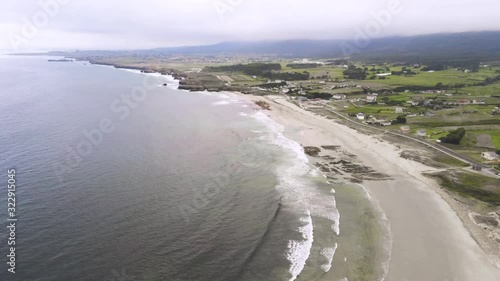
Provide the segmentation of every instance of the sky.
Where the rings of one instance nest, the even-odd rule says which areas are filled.
[[[495,0],[343,0],[122,0],[1,0],[0,21],[0,52],[90,49],[142,49],[175,46],[212,44],[225,41],[247,41],[293,39],[354,39],[365,36],[372,37],[401,36],[440,33],[489,30],[500,30],[500,1]]]

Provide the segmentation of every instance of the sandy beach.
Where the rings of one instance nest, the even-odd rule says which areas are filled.
[[[271,118],[285,127],[284,135],[306,146],[320,147],[327,145],[338,146],[344,154],[350,155],[354,162],[370,167],[378,175],[385,175],[384,179],[369,180],[365,178],[362,183],[374,204],[379,206],[390,222],[390,229],[392,240],[392,249],[388,272],[385,280],[392,281],[450,280],[454,281],[483,280],[500,281],[500,270],[495,265],[494,256],[486,253],[473,238],[458,215],[448,204],[446,196],[435,181],[423,176],[423,172],[437,171],[437,169],[400,157],[401,149],[395,145],[374,136],[361,133],[351,128],[302,109],[279,96],[271,96],[261,97],[241,95],[245,99],[254,100],[266,100],[271,106],[271,111],[264,111]],[[329,152],[333,155],[340,152]]]

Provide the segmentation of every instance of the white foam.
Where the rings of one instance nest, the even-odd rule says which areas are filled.
[[[385,229],[386,234],[384,242],[383,241],[384,245],[385,254],[387,255],[387,260],[381,264],[384,272],[382,276],[378,281],[384,281],[388,273],[392,256],[392,250],[393,242],[391,230],[391,223],[384,212],[382,210],[379,204],[377,202],[377,206],[380,212],[382,217],[381,217],[383,225]]]
[[[321,250],[321,255],[322,255],[327,259],[327,263],[324,264],[320,266],[325,272],[329,272],[332,266],[334,256],[338,246],[338,244],[336,243],[333,248],[325,248]]]
[[[219,99],[223,99],[223,100],[212,103],[212,105],[224,105],[235,104],[239,104],[241,101],[237,99],[229,99],[230,97],[224,94],[217,94],[209,93],[209,95],[218,97]]]
[[[138,74],[144,74],[139,70],[134,69],[118,68],[120,70],[127,71],[125,72],[130,72]]]
[[[320,169],[313,169],[309,171],[308,175],[314,177],[316,177],[320,175],[322,173],[318,170]]]
[[[356,184],[359,186],[364,190],[365,195],[367,198],[367,199],[371,200],[371,198],[370,194],[369,194],[364,186],[360,184]]]
[[[220,99],[229,99],[231,96],[231,94],[227,92],[211,92],[204,90],[206,91],[198,92],[204,95],[216,97]],[[234,104],[234,99],[233,102]]]
[[[137,74],[145,75],[155,77],[157,78],[161,78],[166,84],[167,82],[167,87],[171,89],[178,89],[179,85],[179,81],[175,79],[172,75],[163,75],[160,73],[155,72],[151,73],[145,73],[139,70],[134,69],[118,68],[117,69]],[[163,83],[159,84],[158,83],[158,87],[163,87]]]
[[[306,216],[301,218],[300,220],[307,224],[299,228],[299,230],[302,234],[304,241],[294,241],[296,240],[289,241],[287,257],[291,263],[290,270],[292,277],[290,281],[296,280],[299,275],[303,270],[308,259],[309,258],[314,238],[313,237],[313,227],[311,215],[309,211],[306,211]]]
[[[333,200],[334,207],[333,209],[334,221],[333,219],[334,223],[332,226],[332,230],[333,229],[337,236],[340,235],[340,214],[337,208],[336,207],[336,201],[334,196],[332,196]]]
[[[221,100],[223,101],[219,101],[212,103],[212,105],[219,106],[231,104],[229,101]]]
[[[248,115],[248,114],[244,112],[239,112],[239,115],[243,117],[249,116]]]
[[[312,234],[313,232],[312,217],[321,217],[332,221],[332,229],[337,236],[340,232],[340,215],[336,207],[335,199],[333,195],[330,196],[319,189],[315,183],[310,178],[310,176],[324,176],[321,172],[310,164],[308,159],[304,152],[303,148],[299,143],[287,138],[283,135],[284,127],[276,122],[260,111],[250,115],[265,125],[270,130],[267,132],[263,132],[262,139],[279,146],[283,148],[288,156],[284,165],[278,168],[279,183],[277,189],[283,193],[283,206],[289,206],[293,209],[299,212],[306,212],[308,215],[305,222],[307,222],[306,226],[300,227],[299,231],[303,233],[308,232],[311,234],[303,235],[306,241],[290,241],[287,256],[291,263],[290,271],[293,277],[291,280],[295,280],[303,269],[310,254],[313,238]]]

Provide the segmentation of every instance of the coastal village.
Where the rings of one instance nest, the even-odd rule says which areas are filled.
[[[326,109],[343,114],[360,123],[383,127],[385,129],[439,143],[452,131],[460,126],[465,128],[466,134],[456,143],[447,144],[452,149],[472,160],[497,167],[499,163],[500,137],[499,131],[500,121],[500,91],[494,83],[499,79],[500,68],[482,64],[474,73],[468,68],[455,68],[443,70],[429,70],[428,66],[416,64],[408,67],[395,64],[373,65],[354,65],[342,64],[343,60],[331,61],[313,61],[305,59],[300,61],[280,62],[282,68],[281,72],[298,70],[309,75],[309,79],[305,80],[260,79],[255,75],[248,77],[246,81],[241,79],[242,73],[236,74],[231,72],[215,76],[224,81],[225,87],[238,88],[243,92],[260,95],[275,94],[287,96],[302,108],[310,110],[322,110]],[[363,70],[366,79],[349,79],[349,69]],[[465,82],[470,84],[457,84]],[[428,77],[431,81],[423,78]]]

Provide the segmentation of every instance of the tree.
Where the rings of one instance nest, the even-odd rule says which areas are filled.
[[[446,136],[440,139],[442,143],[459,144],[460,144],[460,142],[465,135],[466,132],[464,128],[459,128],[454,131],[451,132]]]
[[[406,121],[406,116],[404,115],[399,115],[396,119],[396,123],[399,124],[406,124],[407,120]]]
[[[362,80],[366,79],[366,72],[361,68],[357,68],[353,65],[350,65],[348,69],[343,72],[344,76],[350,79],[353,79]]]

